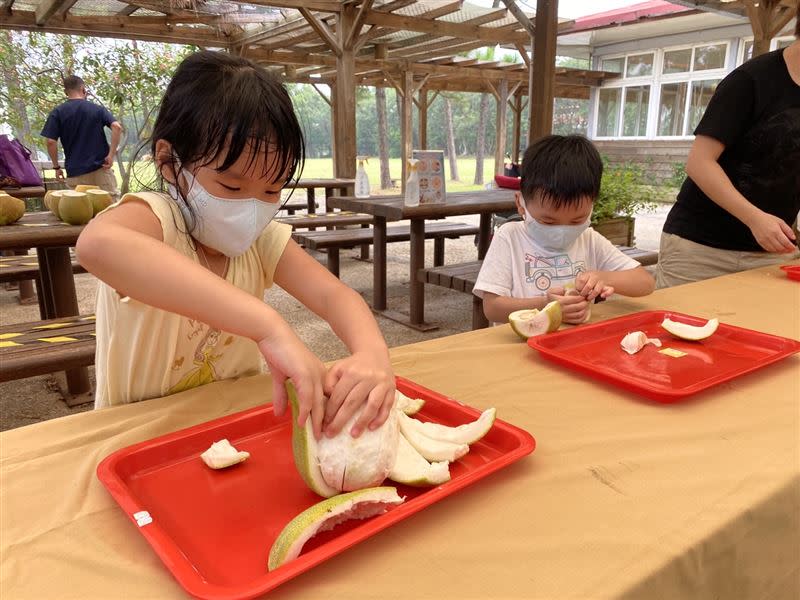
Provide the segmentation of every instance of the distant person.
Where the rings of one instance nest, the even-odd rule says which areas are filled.
[[[799,258],[796,235],[791,229],[800,209],[800,26],[799,22],[795,29],[797,40],[788,47],[759,56],[741,65],[720,82],[697,128],[686,166],[687,177],[666,220],[662,234],[656,279],[658,287],[668,287]]]
[[[489,321],[506,323],[511,312],[524,309],[541,309],[549,302],[555,300],[561,305],[564,323],[581,324],[588,318],[591,303],[597,298],[606,298],[615,292],[628,296],[643,296],[653,292],[654,279],[638,262],[624,254],[607,239],[589,227],[593,204],[599,193],[603,165],[599,153],[590,141],[579,135],[549,135],[536,141],[526,150],[521,167],[521,189],[515,195],[517,210],[523,220],[506,223],[497,230],[484,260],[473,292],[483,300],[484,313]],[[568,295],[566,291],[574,286],[577,295]]]
[[[47,138],[47,148],[58,180],[65,180],[64,169],[58,162],[58,148],[57,143],[60,138],[65,155],[66,183],[71,187],[81,184],[95,185],[104,190],[111,192],[115,199],[118,194],[116,178],[112,168],[116,152],[121,136],[122,126],[106,108],[88,101],[85,83],[79,76],[71,75],[64,80],[64,90],[68,100],[55,108],[49,115],[40,135]],[[105,133],[105,127],[111,128],[111,143],[109,148]]]

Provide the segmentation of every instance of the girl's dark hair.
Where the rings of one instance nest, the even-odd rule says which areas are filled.
[[[154,160],[157,165],[156,144],[161,138],[172,144],[171,168],[177,173],[179,165],[192,164],[204,167],[223,157],[217,171],[225,170],[235,163],[245,151],[252,151],[249,167],[262,155],[271,157],[264,163],[265,173],[273,173],[273,183],[286,183],[302,171],[305,155],[304,137],[287,91],[279,79],[260,66],[244,58],[217,51],[200,51],[186,57],[177,68],[161,102],[151,136],[142,146],[149,145]]]
[[[581,135],[548,135],[531,144],[525,152],[521,167],[521,194],[525,200],[536,198],[556,208],[581,203],[587,196],[594,201],[599,194],[603,166],[601,157],[592,143]]]

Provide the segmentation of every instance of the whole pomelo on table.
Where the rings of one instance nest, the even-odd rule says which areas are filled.
[[[61,220],[72,225],[83,225],[89,222],[93,215],[93,206],[86,193],[67,190],[62,192],[58,204],[58,215]]]
[[[104,190],[97,188],[93,188],[85,191],[93,206],[93,217],[113,203],[112,197],[110,193]]]
[[[50,202],[48,207],[51,213],[52,213],[58,218],[60,218],[58,210],[61,198],[64,192],[69,190],[54,190],[47,193],[50,194]]]
[[[285,526],[271,547],[268,560],[268,569],[271,571],[298,557],[305,543],[317,533],[328,530],[345,521],[352,519],[365,519],[385,512],[393,506],[401,504],[405,499],[398,495],[395,487],[373,487],[338,495],[319,502],[302,512]]]
[[[25,203],[21,200],[5,193],[4,195],[0,196],[0,225],[9,225],[19,220],[25,214]]]
[[[521,338],[526,340],[531,337],[555,331],[561,326],[562,320],[562,312],[560,304],[556,301],[552,301],[545,306],[542,310],[534,309],[525,309],[512,312],[509,316],[508,320],[513,331]]]
[[[73,191],[80,192],[85,192],[90,189],[98,189],[98,186],[93,184],[79,184],[77,185],[76,185]]]

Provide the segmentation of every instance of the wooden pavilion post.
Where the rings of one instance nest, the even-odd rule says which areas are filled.
[[[555,73],[556,39],[558,24],[557,18],[558,0],[537,0],[537,10],[535,20],[535,29],[536,33],[533,43],[533,57],[529,93],[530,123],[528,136],[529,143],[552,132]]]
[[[495,160],[495,174],[504,175],[504,160],[506,152],[507,140],[507,134],[506,127],[509,89],[507,80],[503,79],[499,83],[497,91],[496,129]]]
[[[358,7],[347,3],[342,5],[338,18],[336,35],[338,48],[336,64],[337,71],[335,79],[334,110],[335,150],[334,157],[334,176],[340,178],[354,178],[356,173],[356,96],[355,73],[355,59],[353,46],[345,43],[356,21]]]
[[[401,79],[402,95],[401,139],[401,162],[402,166],[401,193],[405,193],[407,174],[407,161],[411,156],[413,141],[413,121],[412,117],[414,90],[413,72],[407,69],[405,64]]]
[[[751,25],[754,36],[753,57],[769,52],[771,41],[791,20],[796,13],[796,8],[781,4],[780,0],[761,0],[757,2],[750,0],[743,0]]]
[[[427,122],[429,102],[428,101],[428,91],[426,87],[419,90],[418,99],[418,105],[419,149],[427,149]]]
[[[518,89],[514,96],[513,138],[513,146],[511,154],[512,163],[519,163],[519,153],[521,142],[521,120],[523,108],[522,103],[522,93],[521,89]]]

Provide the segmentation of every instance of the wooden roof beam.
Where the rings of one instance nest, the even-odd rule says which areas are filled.
[[[501,0],[515,17],[532,38],[535,34],[535,26],[524,12],[520,9],[515,0]]]
[[[43,26],[52,18],[58,16],[64,16],[75,3],[78,0],[42,0],[37,6],[35,12],[35,21],[38,26]]]
[[[462,38],[469,40],[479,40],[484,42],[503,43],[512,43],[516,41],[527,41],[530,36],[526,33],[500,31],[496,28],[441,21],[423,18],[406,16],[380,12],[372,10],[366,17],[365,22],[385,28],[435,34],[435,35]]]
[[[360,35],[366,14],[372,8],[373,0],[363,0],[350,30],[347,34],[344,43],[344,49],[353,49]]]
[[[342,49],[337,41],[335,32],[333,32],[325,22],[317,18],[312,12],[305,8],[300,8],[298,9],[306,20],[333,52],[338,56],[342,56]]]
[[[273,8],[286,8],[298,10],[302,8],[309,10],[321,12],[337,13],[341,11],[342,3],[338,0],[233,0],[238,2],[240,1],[252,5],[267,6]]]

